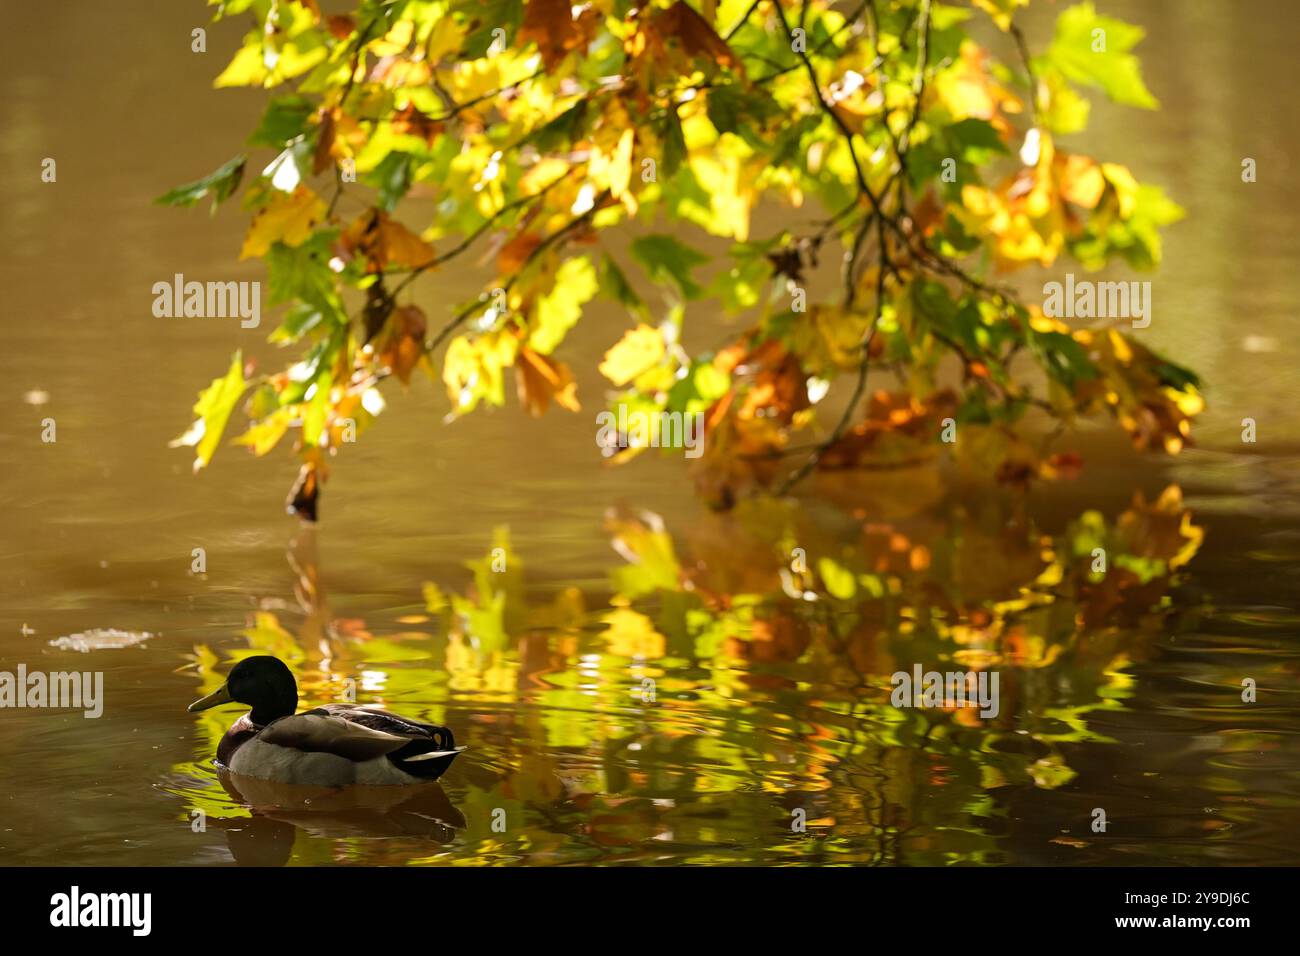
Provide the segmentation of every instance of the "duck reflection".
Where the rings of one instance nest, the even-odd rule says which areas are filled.
[[[407,837],[432,840],[443,845],[453,842],[457,831],[466,828],[466,820],[437,782],[413,787],[374,786],[322,787],[284,784],[221,771],[218,776],[221,784],[230,797],[252,810],[251,818],[216,821],[225,832],[230,850],[237,864],[251,866],[283,866],[289,862],[298,830],[318,839]]]

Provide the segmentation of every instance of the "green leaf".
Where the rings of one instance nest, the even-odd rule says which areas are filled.
[[[982,165],[990,161],[994,156],[1007,153],[1008,151],[996,128],[986,120],[974,118],[967,118],[949,126],[944,130],[944,134],[952,145],[954,153],[967,163]]]
[[[247,157],[241,153],[204,178],[179,186],[156,198],[155,203],[162,205],[190,207],[210,193],[213,197],[212,209],[214,213],[219,204],[230,197],[238,187],[241,181]]]
[[[1027,337],[1030,350],[1053,378],[1072,391],[1079,381],[1095,379],[1098,373],[1082,345],[1070,335],[1056,331],[1040,332],[1029,328]]]
[[[602,260],[599,272],[599,288],[602,295],[620,303],[636,316],[645,318],[648,313],[644,302],[631,286],[624,272],[612,257],[605,255]]]
[[[277,242],[269,249],[266,257],[268,272],[268,304],[273,305],[298,300],[311,306],[317,311],[333,318],[337,323],[346,324],[347,320],[344,305],[335,288],[335,277],[328,267],[331,245],[337,235],[336,230],[321,230],[310,239],[294,248]]]
[[[579,133],[585,120],[588,104],[587,99],[583,99],[536,129],[525,138],[524,142],[532,145],[542,152],[549,152],[567,149],[569,144],[580,138]]]
[[[463,60],[478,59],[484,57],[495,38],[492,32],[498,28],[504,29],[507,35],[507,43],[511,42],[522,24],[524,0],[487,0],[474,4],[474,18],[478,25],[477,29],[466,36],[462,46]]]
[[[698,298],[703,291],[690,275],[693,268],[709,261],[709,257],[668,235],[656,234],[635,239],[631,245],[632,255],[645,269],[652,281],[659,283],[671,280],[677,285],[686,299]]]
[[[675,109],[669,109],[667,115],[662,133],[664,143],[662,159],[663,172],[666,177],[674,176],[686,158],[687,150],[679,115]]]
[[[754,306],[761,300],[764,289],[770,281],[773,273],[773,265],[766,255],[776,243],[745,242],[734,244],[730,252],[733,262],[729,268],[719,271],[709,286],[708,292],[718,297],[728,313],[734,314]]]
[[[730,376],[714,366],[711,360],[702,359],[693,361],[687,374],[675,382],[669,391],[666,406],[669,410],[692,414],[705,411],[719,398],[726,394],[731,384]]]
[[[413,181],[413,171],[416,157],[402,151],[394,151],[387,154],[381,162],[365,177],[365,181],[379,189],[380,206],[391,214],[410,189]]]
[[[280,149],[307,131],[310,119],[317,109],[313,101],[301,95],[291,95],[274,98],[270,101],[258,127],[247,141],[249,146],[267,146]]]
[[[1074,81],[1101,88],[1114,102],[1151,109],[1159,105],[1142,80],[1139,60],[1129,52],[1146,34],[1142,28],[1116,19],[1099,15],[1090,0],[1064,10],[1057,19],[1055,37],[1045,56],[1048,62]]]
[[[291,343],[297,341],[314,328],[318,326],[324,317],[318,309],[304,303],[298,303],[288,312],[279,327],[275,329],[269,337],[269,341],[277,343]]]

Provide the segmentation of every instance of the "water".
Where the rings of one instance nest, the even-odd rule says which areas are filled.
[[[98,721],[67,711],[5,711],[0,719],[0,861],[8,864],[639,863],[1293,863],[1300,845],[1297,428],[1294,336],[1297,184],[1287,160],[1298,148],[1289,4],[1105,3],[1105,10],[1149,27],[1139,53],[1163,111],[1148,116],[1095,103],[1087,147],[1166,187],[1190,212],[1169,234],[1147,339],[1203,374],[1210,386],[1198,447],[1173,460],[1136,457],[1107,434],[1085,433],[1083,477],[1033,492],[1024,504],[941,482],[938,471],[819,478],[790,503],[755,502],[716,516],[694,498],[680,458],[650,459],[609,470],[594,451],[595,364],[624,322],[597,310],[568,342],[585,412],[529,420],[514,406],[444,426],[440,386],[393,390],[381,423],[337,460],[318,531],[302,530],[279,506],[296,469],[286,452],[258,462],[228,447],[201,477],[166,442],[185,428],[188,405],[239,345],[268,363],[280,357],[231,320],[154,320],[151,284],[172,277],[260,279],[256,265],[234,263],[244,221],[235,208],[207,216],[150,206],[150,198],[232,156],[260,113],[262,94],[208,89],[240,26],[215,27],[206,57],[188,52],[198,6],[68,2],[51,7],[7,3],[0,150],[11,174],[0,184],[4,349],[0,353],[0,669],[102,670],[107,701]],[[305,705],[337,699],[354,679],[358,699],[451,725],[468,749],[438,785],[400,793],[306,794],[223,783],[211,762],[217,738],[238,711],[185,712],[241,654],[274,652],[295,666]],[[1181,508],[1205,535],[1189,565],[1153,586],[1167,606],[1041,579],[1045,552],[1094,510],[1114,525],[1139,490],[1149,503],[1171,484],[1183,492],[1170,517],[1123,523],[1129,546],[1148,557],[1177,550]],[[1003,710],[995,720],[889,707],[889,675],[914,664],[949,669],[999,654]],[[779,576],[792,542],[862,572],[849,599],[800,600]],[[428,309],[465,293],[464,279],[434,273],[416,291]],[[713,344],[724,331],[706,307],[688,319],[688,346]],[[58,641],[109,628],[150,637],[145,641]],[[506,575],[473,575],[496,546],[507,552]],[[38,180],[43,157],[58,158],[58,184]],[[1244,156],[1259,161],[1259,183],[1239,182]],[[58,443],[40,443],[40,419],[57,419]],[[1259,422],[1259,444],[1239,442],[1245,416]],[[194,547],[206,549],[207,574],[190,573]],[[892,576],[902,594],[864,598]],[[1241,702],[1242,679],[1257,681],[1258,702]],[[1030,41],[1047,35],[1042,18],[1028,22]],[[1106,833],[1091,830],[1096,807],[1107,813]],[[502,590],[499,616],[484,585]],[[653,579],[672,587],[637,595]]]

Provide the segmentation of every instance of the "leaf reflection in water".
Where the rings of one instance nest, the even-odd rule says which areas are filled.
[[[354,685],[358,702],[389,706],[453,728],[471,751],[444,778],[429,808],[393,794],[362,807],[335,793],[303,800],[222,776],[225,792],[186,793],[189,801],[259,845],[282,848],[283,835],[254,833],[274,821],[310,835],[291,844],[295,861],[487,863],[612,861],[1001,863],[1008,795],[1022,788],[1053,790],[1073,780],[1072,749],[1110,742],[1088,726],[1093,714],[1124,709],[1134,689],[1128,666],[1145,658],[1158,634],[1178,624],[1177,577],[1203,539],[1173,485],[1151,502],[1139,496],[1113,521],[1090,510],[1048,535],[1011,496],[963,503],[938,497],[924,507],[865,511],[758,498],[672,534],[653,513],[612,511],[604,523],[617,557],[606,588],[557,587],[532,580],[502,527],[482,559],[467,562],[468,583],[426,582],[423,613],[394,608],[389,619],[334,620],[308,601],[297,635],[271,611],[259,611],[243,635],[247,648],[195,648],[201,694],[215,688],[231,662],[253,653],[276,653],[296,671],[304,705],[333,699]],[[997,717],[982,719],[975,705],[901,709],[890,704],[891,675],[917,666],[927,671],[998,672],[1001,696]],[[208,760],[232,715],[203,713],[197,757]],[[295,572],[319,581],[297,548]],[[796,809],[807,822],[804,833],[790,830]],[[1067,839],[1090,838],[1082,824]]]

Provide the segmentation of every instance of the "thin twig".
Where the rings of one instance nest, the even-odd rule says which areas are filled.
[[[538,201],[548,192],[572,173],[571,169],[550,183],[534,195],[520,198],[505,205],[469,234],[454,248],[422,265],[412,268],[406,278],[393,289],[392,296],[394,297],[411,283],[421,273],[441,265],[463,253],[484,233],[494,226],[503,215],[515,209]]]
[[[593,215],[602,208],[609,195],[607,190],[596,201],[590,209],[574,218],[539,243],[529,254],[516,272],[501,288],[502,294],[508,294],[527,267],[548,249],[590,220]],[[439,332],[425,347],[426,352],[432,353],[457,328],[482,306],[481,298],[463,309],[444,326]]]
[[[870,358],[871,345],[874,340],[883,308],[885,274],[882,250],[882,262],[877,276],[875,312],[860,347],[862,351],[859,361],[856,383],[847,405],[832,433],[826,440],[820,443],[799,468],[785,479],[776,491],[778,496],[784,495],[817,467],[828,450],[840,440],[847,431],[866,388]]]

